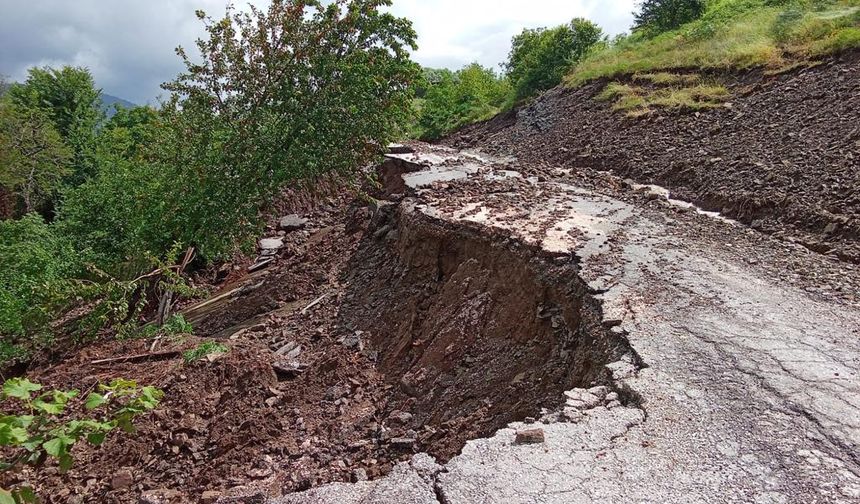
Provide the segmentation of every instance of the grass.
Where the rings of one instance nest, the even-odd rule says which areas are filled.
[[[775,0],[720,0],[711,3],[703,17],[676,30],[649,39],[640,34],[635,34],[612,43],[596,51],[575,66],[565,80],[568,85],[575,86],[596,79],[638,74],[656,79],[672,79],[678,75],[670,70],[691,68],[710,69],[741,69],[753,67],[790,68],[797,62],[802,62],[854,47],[860,47],[860,0],[804,1],[788,2],[780,6],[773,6]]]
[[[684,84],[689,85],[696,84],[701,81],[701,76],[697,74],[683,74],[664,72],[648,73],[638,73],[633,76],[633,80],[648,82],[657,85],[673,85]]]
[[[598,94],[597,99],[612,102],[614,110],[626,112],[629,117],[638,117],[649,114],[658,109],[687,110],[702,110],[721,106],[730,96],[729,91],[722,85],[715,83],[702,83],[699,76],[689,76],[684,79],[657,79],[663,84],[670,83],[675,85],[659,87],[645,87],[615,82],[611,82]]]
[[[229,351],[229,347],[213,341],[207,341],[190,350],[183,353],[183,357],[186,363],[191,363],[206,358],[211,355],[221,355],[226,353]]]

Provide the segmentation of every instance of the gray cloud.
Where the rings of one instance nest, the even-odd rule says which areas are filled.
[[[34,66],[71,64],[88,67],[105,92],[139,103],[153,103],[160,93],[159,84],[175,76],[183,67],[174,52],[176,45],[191,48],[203,29],[193,13],[198,8],[215,15],[222,13],[227,0],[74,0],[0,0],[0,32],[4,34],[0,48],[0,73],[18,81],[25,77],[27,68]],[[625,31],[630,23],[633,0],[600,1],[594,0],[533,0],[527,3],[517,0],[395,0],[392,12],[413,20],[419,35],[419,49],[415,55],[417,61],[428,66],[457,68],[474,61],[493,67],[505,59],[511,37],[526,27],[549,26],[559,24],[577,16],[590,18],[613,34]],[[235,5],[245,5],[248,1],[236,0]],[[253,0],[261,5],[264,0]]]

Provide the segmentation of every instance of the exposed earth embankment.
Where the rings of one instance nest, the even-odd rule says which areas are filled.
[[[664,185],[677,197],[741,221],[761,231],[801,243],[812,250],[853,262],[860,262],[860,52],[852,51],[814,66],[771,76],[760,70],[702,76],[725,87],[730,93],[718,107],[699,110],[656,109],[642,116],[631,117],[598,96],[610,82],[603,79],[575,89],[555,88],[523,107],[467,128],[447,140],[450,145],[475,147],[515,156],[524,161],[583,170],[607,170],[637,182]],[[617,78],[618,84],[630,84],[636,77]]]

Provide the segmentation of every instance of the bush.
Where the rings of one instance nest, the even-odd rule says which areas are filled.
[[[81,265],[72,247],[36,214],[30,214],[17,221],[0,221],[0,364],[25,358],[32,350],[45,346],[53,339],[49,324],[57,314],[68,287],[68,279],[80,271]]]
[[[673,30],[700,17],[705,11],[705,0],[641,0],[638,12],[634,13],[634,29],[653,35]]]
[[[483,67],[476,62],[456,72],[445,70],[433,73],[433,81],[428,82],[418,121],[419,136],[426,140],[433,140],[451,132],[464,125],[491,117],[498,112],[510,93],[511,88],[507,79],[499,76],[491,69]]]
[[[598,43],[604,39],[603,31],[595,24],[587,20],[576,18],[571,23],[551,29],[527,29],[513,39],[512,48],[506,64],[507,74],[514,88],[513,101],[518,101],[558,85],[569,69],[586,55]]]

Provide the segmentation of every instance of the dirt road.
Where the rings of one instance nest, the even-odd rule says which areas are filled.
[[[554,379],[558,399],[536,418],[507,425],[488,438],[469,441],[461,453],[442,465],[423,453],[397,466],[390,476],[370,482],[332,484],[275,500],[279,503],[351,502],[410,503],[752,502],[763,503],[859,502],[860,496],[860,311],[857,295],[857,267],[754,232],[744,226],[673,205],[658,196],[611,179],[596,191],[571,184],[572,173],[558,169],[555,177],[534,177],[514,160],[503,162],[427,146],[421,154],[396,155],[388,164],[386,178],[390,190],[411,194],[391,209],[385,223],[391,260],[416,265],[409,251],[427,238],[415,229],[463,230],[494,237],[497,247],[519,250],[544,262],[505,263],[485,249],[438,255],[439,279],[446,287],[461,286],[462,299],[445,318],[485,320],[473,326],[486,335],[489,315],[498,316],[517,306],[531,306],[539,325],[523,325],[513,340],[530,341],[530,334],[544,326],[557,329],[541,341],[556,348],[572,371],[565,379]],[[427,361],[425,350],[406,356],[420,393],[434,394],[460,382],[444,380],[445,364]],[[523,281],[496,287],[483,309],[478,290],[468,289],[485,270],[513,277],[525,274],[547,289],[522,289]],[[587,289],[570,289],[570,305],[552,304],[556,287],[543,276],[549,266],[572,267]],[[438,322],[424,333],[426,350],[450,333]],[[508,359],[526,359],[537,347],[524,346],[525,352],[510,352]],[[586,323],[594,301],[599,312],[599,325]],[[464,356],[456,351],[447,358],[454,363]],[[514,387],[520,375],[508,377]]]

